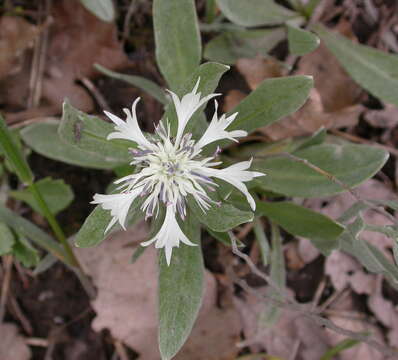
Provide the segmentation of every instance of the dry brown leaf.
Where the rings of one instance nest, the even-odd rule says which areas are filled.
[[[319,92],[323,107],[323,110],[327,113],[335,112],[358,103],[361,88],[353,81],[340,65],[338,61],[329,51],[324,44],[321,43],[317,50],[302,57],[298,67],[297,74],[306,75],[312,75],[314,78],[314,87]]]
[[[242,75],[245,79],[251,90],[255,90],[260,83],[265,79],[270,78],[279,77],[283,75],[282,70],[281,64],[275,59],[271,57],[266,58],[260,57],[254,58],[242,58],[237,60],[236,65],[237,69]]]
[[[40,31],[38,27],[28,22],[22,17],[4,16],[0,18],[0,79],[7,75],[11,74],[17,71],[21,65],[20,62],[20,58],[24,51],[33,45],[34,39],[38,36]]]
[[[92,324],[94,330],[99,331],[108,327],[114,337],[122,341],[140,354],[140,359],[151,360],[158,360],[160,356],[158,351],[157,336],[158,323],[157,316],[157,254],[154,247],[148,247],[135,264],[130,264],[131,255],[138,243],[146,238],[147,234],[146,224],[142,222],[129,231],[116,233],[97,247],[88,249],[79,249],[78,255],[98,289],[98,297],[91,303],[97,314]],[[225,360],[234,359],[238,351],[234,345],[238,339],[241,328],[238,316],[233,309],[220,309],[216,308],[217,298],[216,282],[213,275],[206,270],[205,275],[205,293],[203,303],[198,318],[191,335],[176,359]]]
[[[319,92],[315,88],[311,90],[309,98],[302,108],[293,114],[271,125],[259,130],[274,141],[285,139],[285,138],[312,134],[322,127],[329,128],[347,127],[356,125],[358,121],[360,113],[364,110],[361,105],[355,105],[341,109],[331,113],[325,112]]]
[[[233,89],[228,92],[224,99],[223,106],[223,110],[224,112],[228,112],[230,111],[242,101],[246,96],[246,94],[239,90],[237,90]]]
[[[53,20],[48,27],[49,38],[44,67],[44,73],[42,81],[42,108],[45,116],[50,114],[54,116],[54,106],[60,110],[62,102],[67,98],[72,105],[86,112],[93,111],[94,103],[91,96],[84,87],[78,84],[79,79],[92,77],[96,72],[93,65],[98,63],[110,69],[115,69],[128,65],[128,60],[117,37],[117,28],[115,24],[103,22],[84,8],[78,0],[62,0],[53,3],[51,15]],[[32,68],[32,60],[27,57],[17,73],[8,75],[1,84],[0,89],[1,100],[13,109],[26,108],[27,98],[29,94],[29,80],[32,71],[38,71]]]
[[[0,360],[29,360],[32,356],[30,348],[26,344],[24,338],[19,334],[17,326],[13,324],[9,323],[2,323],[0,326],[0,334],[1,338],[0,345]]]
[[[398,313],[393,303],[385,298],[384,297],[382,291],[382,277],[379,276],[378,279],[377,288],[371,295],[368,299],[368,304],[369,308],[375,315],[378,320],[388,329],[387,336],[389,345],[394,347],[398,347]]]
[[[364,117],[367,122],[373,126],[379,128],[385,128],[390,129],[396,127],[398,124],[398,108],[394,105],[390,104],[386,104],[384,109],[380,110],[370,110],[365,113]]]
[[[66,0],[55,3],[53,11],[54,25],[51,29],[51,35],[46,65],[46,70],[43,85],[43,96],[52,104],[61,104],[66,96],[73,105],[84,111],[89,111],[92,107],[92,101],[83,88],[75,84],[76,80],[85,77],[90,77],[95,74],[94,63],[98,63],[108,68],[113,69],[125,65],[128,60],[117,37],[117,27],[112,23],[107,23],[100,20],[88,11],[76,0]]]
[[[353,319],[358,314],[353,312],[352,317],[347,317],[345,314],[341,316],[334,315],[330,317],[330,320],[334,322],[336,325],[348,330],[356,332],[369,332],[372,338],[382,344],[385,344],[380,329],[375,326],[360,320]],[[355,359],[366,360],[384,360],[385,358],[382,354],[365,343],[359,343],[359,344],[349,349],[342,351],[339,355],[339,360],[351,360]],[[326,331],[328,339],[333,346],[347,338],[346,336],[327,329]]]
[[[259,318],[266,308],[267,304],[266,300],[263,301],[253,294],[246,294],[244,299],[239,298],[235,298],[235,304],[241,315],[245,340],[244,344],[250,347],[255,352],[265,348],[267,354],[285,359],[288,359],[297,340],[301,342],[297,358],[301,358],[307,360],[318,360],[329,347],[325,334],[320,328],[307,318],[288,310],[280,310],[280,315],[278,321],[271,327],[265,327],[259,324]],[[255,291],[260,295],[268,291],[264,288],[256,288]]]
[[[365,273],[363,268],[355,259],[348,255],[339,251],[334,251],[331,255],[326,258],[325,269],[325,274],[329,276],[334,287],[338,292],[349,286],[358,294],[371,294],[375,291],[376,285],[376,277],[373,275]]]

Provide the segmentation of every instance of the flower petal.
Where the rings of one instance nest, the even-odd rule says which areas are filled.
[[[175,107],[177,115],[178,121],[178,125],[175,145],[177,148],[184,132],[185,127],[192,116],[199,108],[212,98],[221,94],[210,94],[201,99],[201,93],[197,93],[198,87],[200,82],[200,78],[199,78],[192,91],[184,96],[180,99],[176,94],[170,91],[168,92],[171,94]]]
[[[118,221],[124,230],[125,228],[125,223],[128,212],[130,207],[132,203],[141,192],[143,187],[139,187],[127,193],[115,194],[108,195],[104,194],[94,194],[94,200],[90,203],[95,204],[99,204],[105,210],[110,210],[111,212],[112,219],[108,225],[104,233],[108,232],[113,225]]]
[[[136,113],[136,107],[138,102],[141,98],[137,98],[134,102],[132,106],[131,113],[129,109],[123,109],[127,116],[126,121],[124,121],[113,114],[106,111],[105,110],[105,114],[115,123],[115,132],[110,133],[107,138],[108,140],[113,139],[125,139],[130,140],[136,143],[140,146],[147,149],[152,149],[153,145],[148,141],[142,132],[138,124]]]
[[[256,207],[255,202],[244,183],[250,181],[254,178],[260,176],[264,176],[266,175],[259,172],[248,171],[251,165],[252,160],[237,163],[223,169],[203,168],[200,171],[206,175],[211,177],[215,177],[225,181],[229,183],[235,187],[239,190],[246,196],[247,200],[251,207],[254,212]]]
[[[145,242],[141,243],[142,246],[147,246],[155,242],[155,248],[165,248],[165,252],[167,264],[170,265],[172,250],[173,247],[179,247],[180,241],[187,245],[194,246],[198,246],[191,242],[181,230],[175,216],[175,209],[173,205],[169,205],[166,209],[166,213],[164,221],[160,229],[156,235],[151,239]]]
[[[213,142],[224,139],[228,139],[233,141],[237,141],[236,138],[246,136],[248,132],[241,130],[235,130],[229,132],[225,130],[235,119],[238,114],[239,113],[235,113],[227,117],[224,113],[219,119],[217,113],[218,108],[218,104],[215,100],[215,109],[213,117],[208,127],[205,132],[195,146],[195,151],[199,152],[201,148]]]

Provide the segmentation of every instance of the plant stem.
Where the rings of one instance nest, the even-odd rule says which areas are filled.
[[[39,207],[41,208],[43,214],[47,220],[49,224],[55,235],[63,247],[66,255],[75,272],[80,280],[82,285],[90,297],[91,298],[95,297],[95,290],[92,284],[83,270],[81,265],[79,261],[73,252],[69,244],[63,231],[55,217],[50,210],[45,200],[41,194],[35,183],[28,184],[28,186]]]

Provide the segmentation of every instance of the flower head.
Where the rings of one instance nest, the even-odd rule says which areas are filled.
[[[105,232],[106,232],[118,221],[124,229],[128,211],[132,203],[140,197],[142,201],[141,209],[145,214],[146,219],[153,216],[157,217],[161,206],[165,206],[166,210],[163,224],[157,234],[150,240],[142,243],[143,247],[155,242],[156,248],[165,248],[166,262],[170,264],[173,247],[178,247],[180,242],[191,246],[195,245],[188,239],[179,226],[177,219],[184,219],[187,213],[187,197],[191,195],[204,212],[216,203],[207,194],[218,186],[213,178],[218,178],[231,184],[245,195],[254,212],[255,202],[244,183],[264,174],[248,170],[252,161],[240,162],[223,169],[214,168],[222,163],[215,160],[220,149],[212,156],[206,157],[201,155],[203,148],[209,144],[224,139],[234,140],[247,134],[241,130],[230,131],[226,130],[236,117],[237,113],[229,116],[223,115],[219,118],[217,112],[217,102],[215,102],[215,110],[211,123],[200,139],[196,141],[192,139],[192,134],[184,132],[187,124],[195,112],[203,105],[218,94],[211,94],[202,98],[198,91],[199,79],[192,91],[181,98],[170,91],[176,110],[178,123],[176,137],[172,137],[169,124],[160,122],[153,135],[144,135],[137,124],[136,107],[139,99],[135,100],[131,110],[124,109],[127,116],[126,122],[111,113],[105,112],[108,117],[115,123],[115,132],[110,133],[107,139],[127,139],[135,143],[136,148],[130,150],[133,159],[130,165],[135,165],[135,172],[116,181],[120,193],[111,195],[95,194],[92,203],[101,205],[103,209],[111,211],[112,219]]]

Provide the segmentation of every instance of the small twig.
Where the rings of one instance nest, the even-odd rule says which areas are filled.
[[[301,343],[301,340],[299,339],[297,339],[294,344],[293,347],[293,348],[289,357],[288,360],[295,360],[297,356]]]
[[[253,228],[254,226],[253,222],[249,222],[251,223],[247,223],[240,228],[238,234],[237,232],[236,236],[239,240],[243,240]]]
[[[130,23],[132,16],[136,9],[136,0],[130,0],[130,4],[127,11],[124,21],[123,28],[123,32],[122,39],[121,41],[123,46],[124,46],[130,34]]]
[[[115,339],[114,342],[114,344],[116,352],[121,360],[129,360],[129,357],[125,348],[122,342],[118,340]]]
[[[16,318],[18,319],[22,327],[26,334],[31,335],[33,334],[33,328],[27,317],[25,315],[19,305],[18,302],[13,294],[9,294],[9,305]]]
[[[266,274],[260,270],[258,268],[253,262],[249,256],[240,251],[237,245],[236,239],[232,232],[229,232],[230,237],[232,246],[232,252],[246,262],[252,272],[252,273],[256,275],[262,279],[281,296],[284,300],[289,302],[293,304],[297,304],[296,300],[284,288],[282,289]]]
[[[49,346],[49,342],[48,339],[39,338],[33,337],[29,338],[26,338],[25,341],[27,345],[37,347],[47,347]]]
[[[98,89],[93,82],[89,79],[84,77],[80,79],[80,80],[84,86],[88,89],[95,99],[102,109],[104,110],[111,111],[110,107],[105,98]]]
[[[12,272],[13,257],[10,255],[5,255],[4,257],[3,255],[4,274],[1,291],[0,304],[0,324],[3,320],[5,315],[6,310],[6,306],[8,297]]]
[[[51,0],[45,0],[44,14],[47,20],[43,21],[42,25],[43,29],[41,36],[35,40],[35,44],[34,53],[32,63],[32,68],[29,86],[30,91],[28,101],[28,108],[37,107],[39,103],[41,97],[42,89],[42,81],[44,73],[45,67],[49,33],[49,26],[50,20],[49,15],[51,7]],[[39,2],[40,6],[40,13],[42,18],[43,12],[41,6],[42,2]]]

